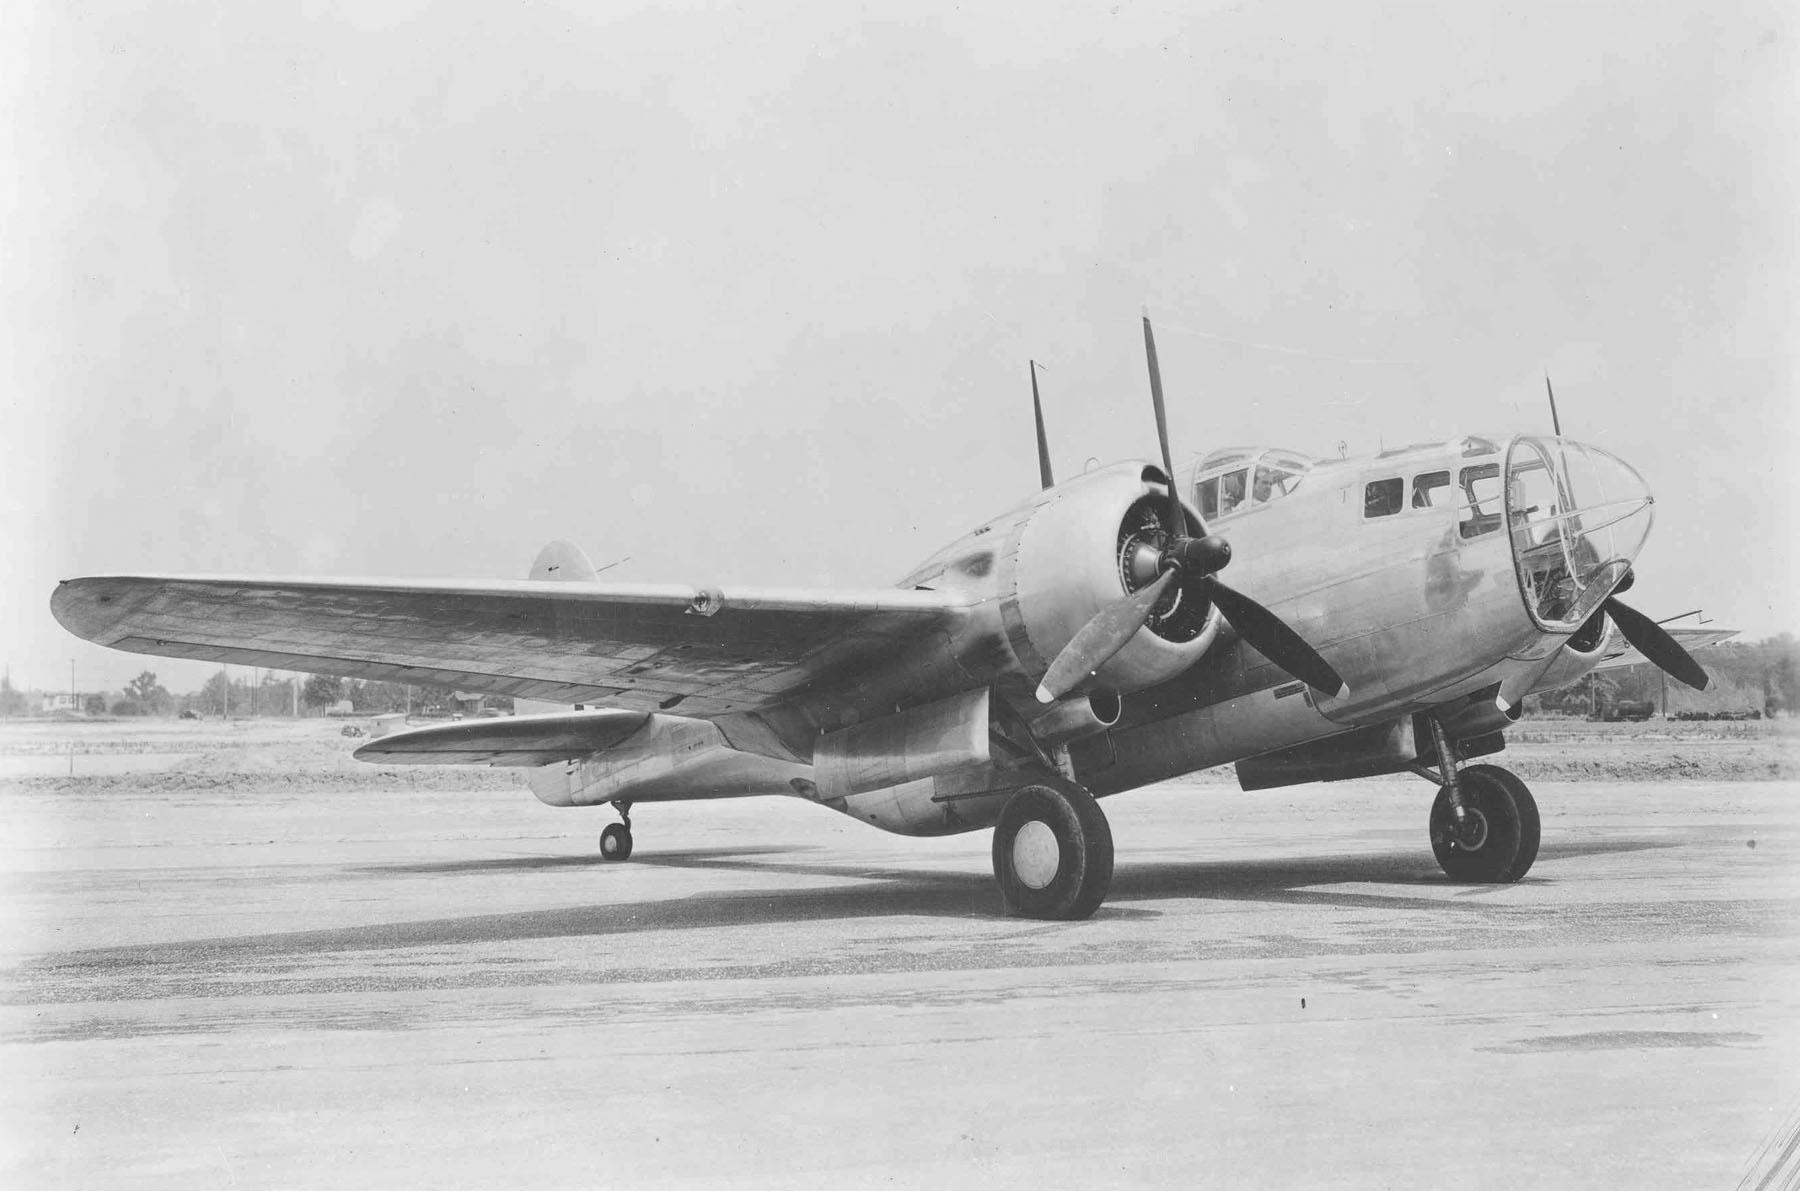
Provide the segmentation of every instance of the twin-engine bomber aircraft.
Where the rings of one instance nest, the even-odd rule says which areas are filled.
[[[1704,688],[1708,677],[1670,633],[1618,600],[1652,523],[1652,498],[1642,478],[1614,455],[1559,437],[1463,438],[1335,461],[1264,449],[1214,451],[1177,477],[1170,453],[1153,333],[1143,325],[1162,462],[1123,462],[1053,484],[1038,416],[1042,492],[942,549],[889,590],[721,588],[605,583],[576,547],[553,542],[521,582],[102,576],[63,581],[51,599],[55,617],[78,636],[126,651],[483,692],[559,704],[557,711],[426,727],[377,739],[356,750],[368,762],[521,766],[536,797],[553,806],[612,805],[622,818],[600,836],[601,856],[622,860],[632,851],[629,811],[635,803],[777,794],[800,796],[898,834],[940,835],[993,827],[993,866],[1007,912],[1036,918],[1083,919],[1106,897],[1115,861],[1109,825],[1095,799],[1231,761],[1245,790],[1410,771],[1435,785],[1428,839],[1451,880],[1512,883],[1529,871],[1539,847],[1539,812],[1525,784],[1504,768],[1467,761],[1497,752],[1526,695],[1573,682],[1629,645],[1684,683]]]

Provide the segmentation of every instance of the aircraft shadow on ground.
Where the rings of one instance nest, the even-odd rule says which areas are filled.
[[[622,865],[587,857],[518,857],[480,861],[376,867],[375,872],[474,875],[588,865],[625,881],[637,866],[838,880],[831,886],[718,890],[657,900],[639,900],[80,951],[47,956],[35,966],[62,969],[138,967],[145,965],[201,966],[332,953],[617,935],[743,925],[772,925],[883,917],[994,918],[1001,912],[999,895],[988,873],[924,869],[870,868],[852,863],[798,860],[807,849],[745,847],[644,854]],[[1456,888],[1414,850],[1340,857],[1120,863],[1100,919],[1157,916],[1160,911],[1120,903],[1178,899],[1208,899],[1360,909],[1410,909],[1452,914],[1489,912],[1484,903],[1319,887],[1366,884]],[[1665,842],[1614,840],[1547,845],[1541,854],[1559,859],[1675,846]],[[1497,891],[1506,887],[1467,886],[1471,892]]]
[[[453,861],[432,861],[411,863],[364,865],[351,870],[359,874],[377,876],[428,875],[456,875],[486,873],[525,872],[553,869],[613,866],[592,853],[565,855],[535,855]],[[658,854],[655,859],[665,863],[678,863],[683,860],[702,861],[715,857],[743,857],[784,854],[817,849],[811,845],[803,847],[761,846],[703,849]]]

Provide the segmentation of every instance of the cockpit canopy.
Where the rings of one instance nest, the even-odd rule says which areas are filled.
[[[1289,450],[1239,447],[1215,450],[1201,459],[1195,472],[1194,499],[1203,519],[1208,522],[1270,503],[1293,492],[1316,463],[1313,458]]]

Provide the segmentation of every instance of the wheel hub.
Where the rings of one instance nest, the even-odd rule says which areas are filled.
[[[1489,827],[1486,817],[1478,810],[1472,807],[1466,807],[1463,822],[1459,825],[1453,821],[1451,827],[1452,837],[1457,847],[1466,852],[1478,851],[1486,844],[1489,834]]]
[[[1040,890],[1048,886],[1056,877],[1060,864],[1060,846],[1051,827],[1041,820],[1031,820],[1022,825],[1015,835],[1012,844],[1012,866],[1015,874],[1022,884],[1033,890]]]

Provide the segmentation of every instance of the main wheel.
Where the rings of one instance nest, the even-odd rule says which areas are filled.
[[[631,831],[624,823],[614,823],[607,826],[600,835],[599,850],[602,858],[609,861],[623,861],[631,855],[633,844]]]
[[[1045,782],[1019,788],[1006,803],[993,830],[993,865],[1007,914],[1031,918],[1073,920],[1088,918],[1102,903],[1110,886],[1114,856],[1109,824],[1094,798],[1075,783]]]
[[[1536,802],[1524,782],[1501,767],[1483,764],[1464,767],[1458,775],[1467,814],[1460,829],[1451,810],[1447,787],[1441,788],[1430,813],[1430,840],[1438,863],[1452,880],[1473,883],[1509,883],[1519,881],[1533,865],[1539,848],[1541,825]]]

